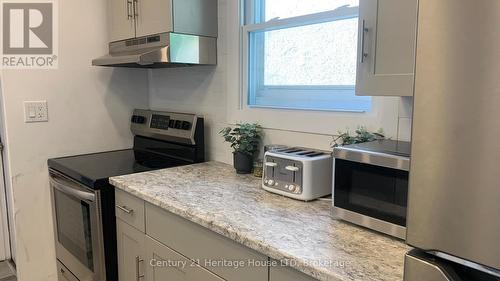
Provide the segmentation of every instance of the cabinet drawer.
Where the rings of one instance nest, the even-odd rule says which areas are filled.
[[[191,259],[199,261],[200,265],[206,268],[225,279],[229,280],[252,281],[267,280],[268,276],[267,257],[210,230],[187,220],[181,217],[146,203],[146,216],[147,234],[176,251]],[[226,261],[233,262],[245,261],[245,266],[237,268],[220,264]],[[247,261],[253,261],[265,266],[250,266]]]
[[[177,253],[168,247],[151,238],[146,235],[146,259],[149,263],[147,268],[146,277],[146,281],[224,281],[214,274],[197,265],[188,259]]]
[[[119,189],[115,189],[115,203],[116,217],[119,218],[128,224],[143,232],[144,234],[145,230],[144,205],[144,200],[138,198]]]

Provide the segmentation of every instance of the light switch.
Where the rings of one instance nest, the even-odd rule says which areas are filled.
[[[47,101],[25,101],[24,103],[25,121],[26,123],[39,122],[47,122],[48,120],[48,110]]]

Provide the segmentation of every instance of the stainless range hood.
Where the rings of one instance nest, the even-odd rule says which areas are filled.
[[[148,68],[157,68],[180,67],[194,65],[217,65],[217,39],[214,37],[210,37],[182,34],[169,32],[154,35],[114,42],[109,44],[109,54],[93,60],[91,65],[98,66],[123,67]]]

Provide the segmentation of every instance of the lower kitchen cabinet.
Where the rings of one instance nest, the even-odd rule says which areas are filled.
[[[274,267],[270,267],[269,277],[269,281],[317,281],[317,279],[315,279],[300,272],[290,267],[287,267],[278,266]]]
[[[247,247],[177,215],[150,204],[146,203],[145,211],[146,215],[146,234],[151,237],[186,257],[197,261],[201,266],[214,273],[226,280],[245,281],[266,281],[268,278],[268,257]],[[244,266],[233,266],[239,262],[243,262]]]
[[[147,236],[146,239],[146,259],[149,263],[147,267],[146,278],[147,281],[221,281],[225,280],[222,279],[171,249],[155,240]]]
[[[177,215],[145,202],[138,198],[128,195],[130,200],[122,202],[128,208],[134,205],[134,210],[144,210],[139,213],[145,217],[145,224],[139,223],[127,217],[116,219],[119,281],[262,281],[312,281],[317,280],[289,267],[278,266],[268,267],[270,258],[247,247]],[[244,262],[243,266],[234,267],[234,262]],[[75,280],[62,278],[59,280],[70,281]],[[224,262],[233,262],[228,265]],[[129,202],[139,201],[134,204]]]
[[[145,245],[146,235],[142,232],[131,226],[120,219],[116,219],[117,235],[117,244],[118,266],[118,271],[119,281],[139,281],[143,280],[145,269]]]

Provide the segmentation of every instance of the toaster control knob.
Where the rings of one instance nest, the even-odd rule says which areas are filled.
[[[274,180],[268,180],[268,185],[270,185],[270,186],[274,185]]]
[[[294,191],[295,187],[293,184],[291,185],[289,185],[288,188],[289,191]]]

